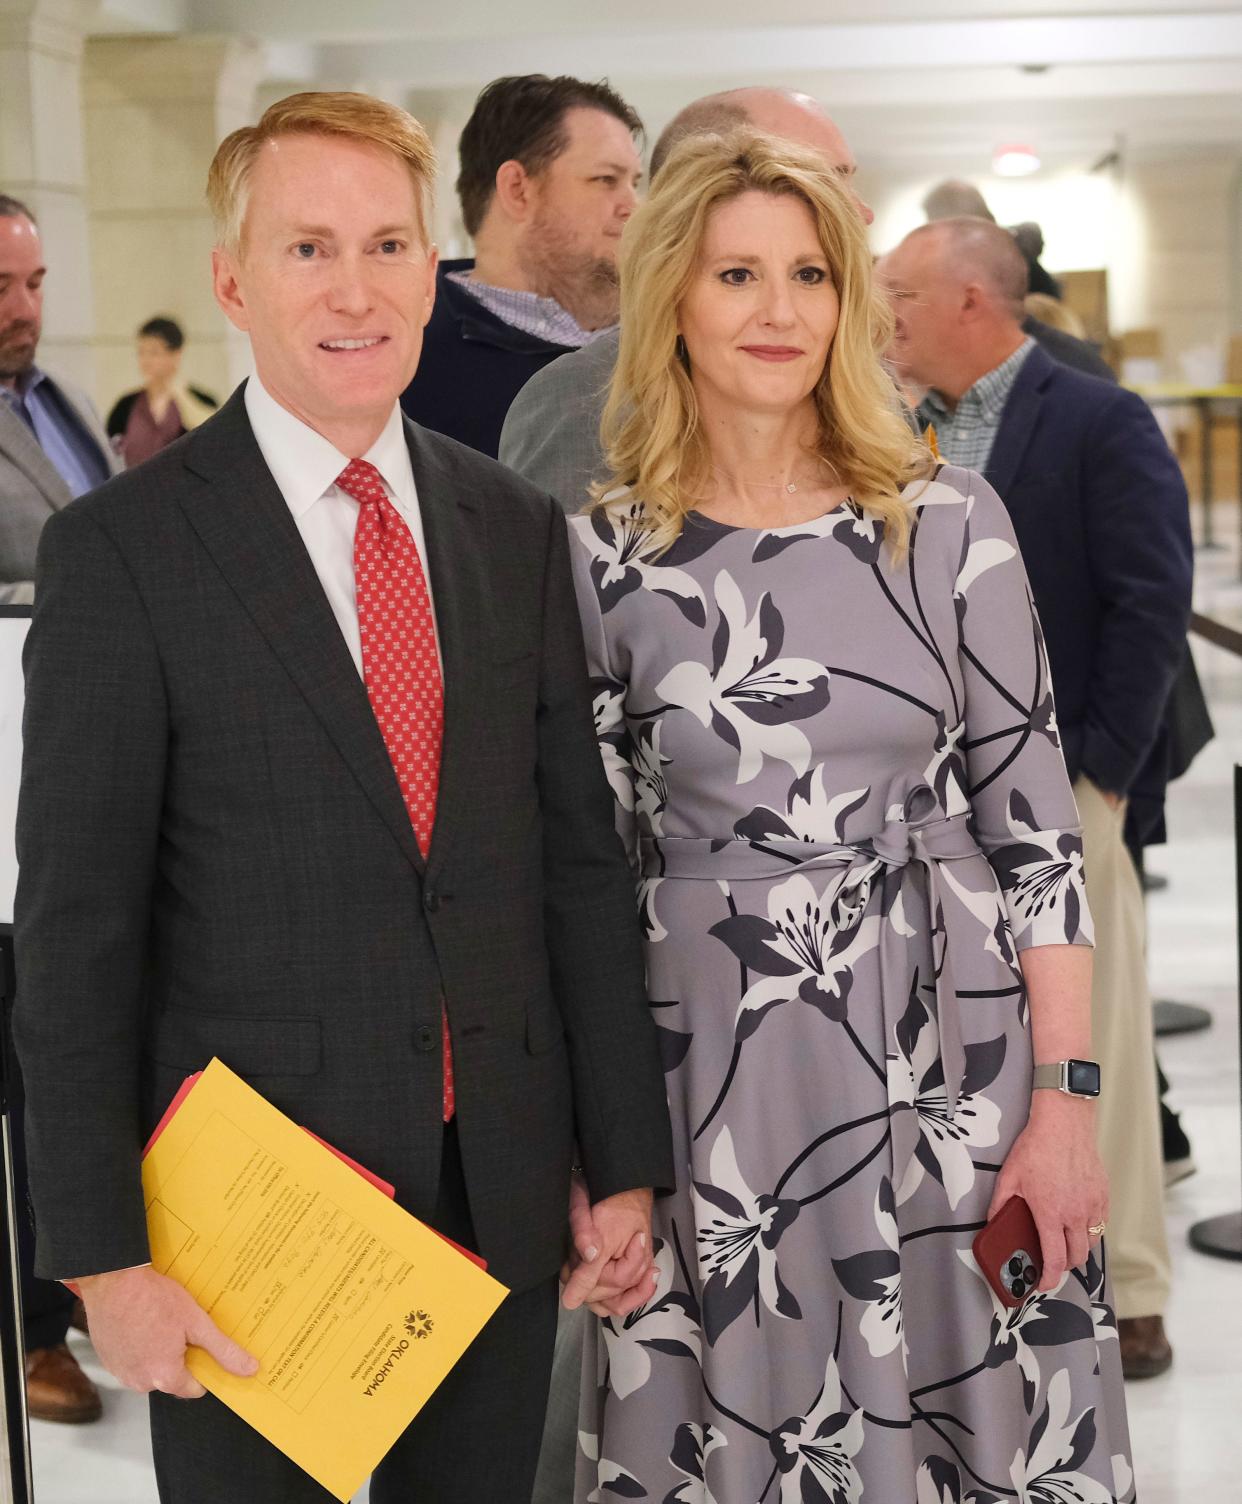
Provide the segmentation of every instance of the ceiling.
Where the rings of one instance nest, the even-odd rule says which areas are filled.
[[[770,0],[757,27],[754,0],[627,0],[622,22],[617,8],[568,0],[526,0],[520,15],[489,0],[297,0],[98,0],[96,29],[101,32],[240,34],[263,43],[268,92],[309,86],[365,88],[408,103],[425,117],[464,119],[479,86],[502,73],[537,71],[609,78],[636,106],[653,134],[687,100],[712,90],[754,82],[798,87],[822,98],[871,172],[986,172],[994,147],[1009,140],[1030,141],[1049,167],[1083,167],[1118,147],[1129,160],[1218,153],[1242,158],[1242,4],[1205,0],[1177,3],[1116,0]]]

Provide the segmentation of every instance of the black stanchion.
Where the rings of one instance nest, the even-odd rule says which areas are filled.
[[[1242,1261],[1242,1209],[1197,1222],[1189,1230],[1189,1241],[1195,1249],[1208,1255]],[[1239,964],[1239,1000],[1242,1008],[1242,766],[1234,765],[1235,896],[1237,911],[1237,937]],[[1242,1031],[1240,1031],[1240,1060],[1242,1060]]]
[[[0,1191],[3,1203],[0,1207],[0,1370],[2,1374],[4,1423],[9,1465],[8,1498],[14,1504],[33,1504],[33,1483],[26,1398],[21,1286],[16,1218],[26,1210],[17,1207],[14,1185],[10,1112],[9,1014],[14,994],[12,925],[0,923],[0,1125]]]

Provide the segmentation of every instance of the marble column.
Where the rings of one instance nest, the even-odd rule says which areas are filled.
[[[212,294],[210,260],[214,232],[205,197],[206,174],[216,147],[227,133],[256,119],[256,94],[263,72],[263,50],[254,42],[234,37],[93,38],[87,43],[83,75],[88,197],[94,253],[94,289],[100,390],[107,404],[138,383],[133,344],[137,327],[155,315],[173,316],[186,332],[185,379],[223,399],[249,370],[248,346],[220,314]]]
[[[0,0],[0,189],[28,204],[40,224],[48,269],[40,362],[72,378],[97,396],[93,343],[95,325],[92,293],[90,227],[86,202],[81,97],[81,74],[84,31],[96,7],[90,0]]]

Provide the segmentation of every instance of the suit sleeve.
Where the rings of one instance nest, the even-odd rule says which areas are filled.
[[[582,637],[571,575],[566,521],[556,512],[550,517],[538,732],[538,775],[544,834],[545,921],[553,987],[565,1021],[573,1083],[578,1144],[592,1200],[637,1187],[672,1188],[671,1133],[655,1028],[648,1007],[632,874],[614,824],[614,807],[596,743]]]
[[[23,767],[17,821],[19,877],[14,920],[18,980],[14,1032],[26,1092],[29,1175],[36,1222],[36,1272],[47,1278],[69,1278],[143,1263],[149,1258],[140,1166],[139,1064],[147,935],[164,785],[168,719],[161,668],[147,613],[117,547],[92,517],[74,506],[49,520],[40,542],[35,613],[27,640]]]
[[[1190,615],[1193,563],[1187,495],[1179,468],[1148,408],[1137,395],[1120,391],[1093,426],[1084,455],[1084,514],[1090,569],[1103,612],[1086,700],[1088,707],[1081,758],[1082,768],[1102,790],[1124,795],[1141,768],[1158,733],[1173,683],[1183,658]]]

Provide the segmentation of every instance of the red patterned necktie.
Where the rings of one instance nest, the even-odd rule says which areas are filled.
[[[420,851],[427,858],[435,819],[443,732],[443,688],[431,603],[424,570],[413,536],[388,496],[378,470],[366,460],[353,459],[335,483],[360,504],[354,542],[355,585],[365,687],[397,778]],[[443,1118],[446,1123],[454,1117],[455,1099],[451,1043],[446,1012],[442,1009],[443,1069]]]

